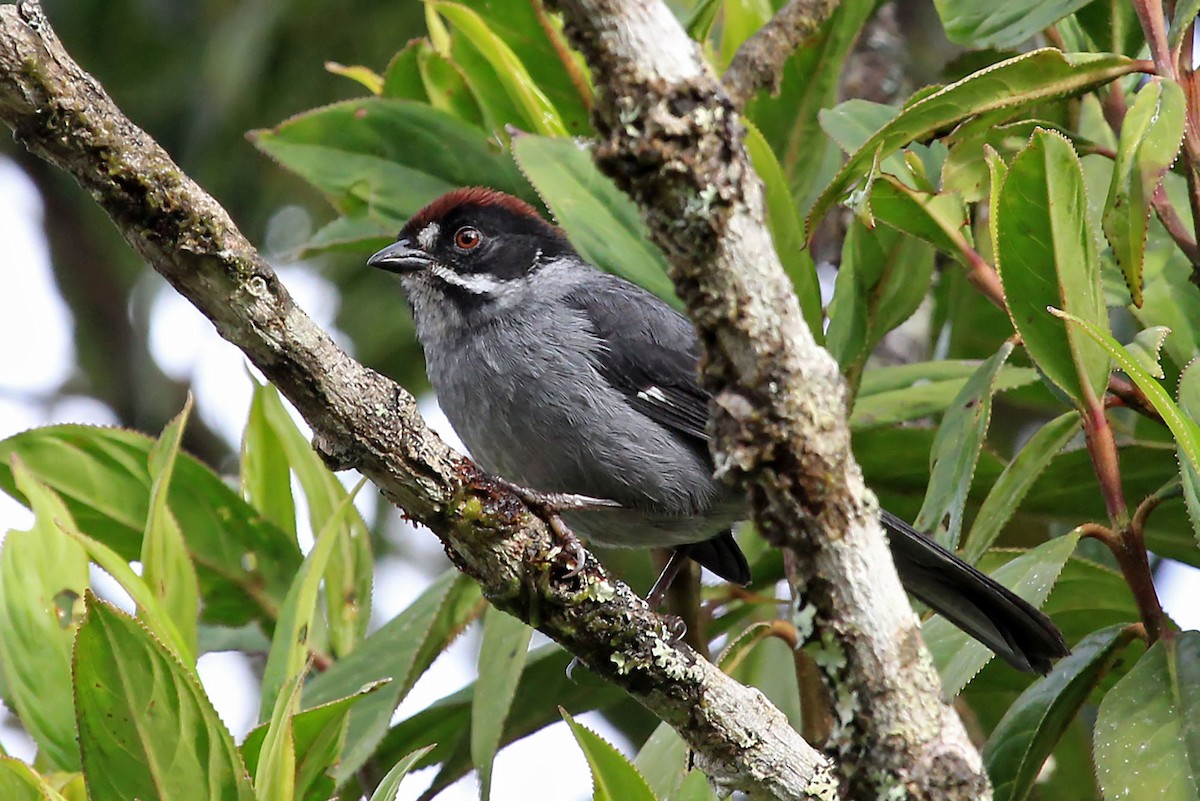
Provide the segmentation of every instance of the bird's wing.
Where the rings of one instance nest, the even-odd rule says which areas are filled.
[[[686,436],[706,453],[709,394],[700,387],[697,378],[698,345],[693,327],[688,320],[648,291],[612,276],[606,275],[569,296],[566,300],[586,317],[599,343],[593,356],[599,372],[612,386],[623,394],[630,406],[653,420]]]

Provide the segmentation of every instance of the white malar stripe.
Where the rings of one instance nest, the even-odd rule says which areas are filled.
[[[652,386],[637,393],[637,397],[643,400],[656,402],[666,404],[667,400],[661,389],[655,386]]]
[[[429,267],[429,272],[435,277],[445,283],[474,294],[482,296],[494,296],[503,288],[504,283],[487,274],[481,273],[462,274],[439,265]]]
[[[435,222],[431,222],[421,229],[417,236],[417,241],[420,248],[427,252],[432,252],[435,244],[440,233],[440,228],[439,224]]]

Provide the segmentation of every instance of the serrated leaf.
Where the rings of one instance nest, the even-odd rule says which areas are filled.
[[[462,70],[450,57],[437,51],[426,42],[422,42],[417,53],[417,65],[424,92],[428,96],[430,105],[434,108],[447,113],[461,121],[483,129],[485,125],[485,114]]]
[[[890,229],[876,228],[873,232],[857,221],[851,224],[843,248],[843,257],[830,306],[826,346],[849,378],[852,387],[856,386],[867,358],[882,337],[909,317],[924,298],[932,276],[934,251],[926,244]]]
[[[798,48],[783,66],[779,93],[761,92],[746,104],[746,115],[757,126],[776,154],[798,209],[803,213],[819,189],[837,171],[840,161],[837,149],[821,132],[818,117],[820,110],[836,104],[843,63],[853,47],[865,22],[875,10],[874,0],[843,0],[805,46]],[[705,7],[703,3],[697,7],[697,14]]]
[[[942,21],[946,35],[953,43],[969,47],[1004,49],[1016,47],[1070,14],[1087,5],[1092,0],[1008,0],[1002,3],[986,2],[979,0],[935,0],[934,4]]]
[[[418,55],[421,48],[429,46],[427,40],[415,39],[410,41],[393,56],[384,72],[380,89],[378,93],[385,97],[396,99],[405,99],[426,102],[430,100],[425,91],[418,65]]]
[[[812,257],[805,247],[803,226],[780,166],[764,137],[748,120],[744,120],[746,131],[745,144],[755,170],[763,181],[768,223],[776,251],[792,284],[805,319],[818,344],[824,344],[823,314],[820,285]]]
[[[1122,122],[1117,155],[1103,216],[1103,229],[1124,276],[1135,306],[1142,306],[1143,268],[1152,197],[1178,154],[1184,131],[1185,105],[1183,90],[1174,81],[1159,79],[1147,83],[1138,93]]]
[[[289,677],[277,693],[262,745],[259,759],[254,772],[254,791],[258,801],[293,801],[296,797],[296,747],[293,728],[293,717],[298,709],[301,687],[308,668]]]
[[[946,548],[954,551],[959,541],[967,497],[990,422],[992,402],[1000,372],[1015,347],[1011,342],[1005,342],[997,353],[984,362],[965,384],[950,406],[938,428],[930,455],[930,479],[924,502],[913,524],[919,532],[937,532],[936,539]]]
[[[479,775],[481,801],[490,799],[492,766],[516,689],[525,665],[528,646],[533,630],[522,621],[490,606],[483,616],[483,633],[479,656],[478,677],[472,703],[471,726],[471,756]]]
[[[242,435],[239,477],[242,497],[261,514],[292,539],[296,539],[296,511],[291,486],[291,478],[287,455],[278,433],[272,427],[266,418],[263,391],[256,383],[247,422]]]
[[[882,176],[873,183],[870,201],[873,216],[879,221],[928,243],[966,266],[971,267],[966,254],[974,249],[968,210],[958,195],[921,192],[911,189],[892,176]]]
[[[63,796],[53,789],[48,782],[28,765],[21,761],[7,756],[0,756],[0,797],[7,801],[64,801]]]
[[[667,273],[668,265],[660,250],[649,241],[645,225],[634,202],[597,169],[589,153],[569,139],[555,139],[530,135],[518,137],[513,143],[513,154],[522,171],[536,189],[581,256],[602,269],[637,283],[677,306],[679,302]]]
[[[365,640],[352,654],[335,662],[328,670],[310,679],[302,702],[307,708],[353,694],[368,683],[390,679],[389,684],[357,704],[352,712],[341,759],[333,772],[339,783],[354,773],[374,752],[386,733],[394,710],[419,677],[463,628],[482,611],[478,584],[454,570],[448,570],[436,580],[406,609]]]
[[[1039,608],[1046,599],[1077,544],[1080,536],[1077,530],[1066,535],[1047,541],[1014,559],[994,572],[992,577],[1034,606]],[[922,632],[942,679],[944,691],[952,698],[958,695],[962,690],[994,656],[991,651],[940,616],[935,615],[923,625]]]
[[[353,498],[366,482],[364,477],[351,492],[347,494],[324,522],[312,549],[299,570],[282,608],[263,675],[261,692],[260,721],[268,719],[278,708],[278,696],[302,671],[309,658],[310,650],[309,637],[317,622],[318,592],[328,564],[345,531],[345,520],[353,511]]]
[[[38,747],[39,759],[54,770],[78,771],[80,762],[71,697],[71,649],[77,625],[76,607],[89,584],[87,553],[58,529],[53,520],[72,521],[69,513],[55,493],[39,483],[14,455],[11,462],[17,484],[31,504],[36,519],[30,531],[9,531],[0,550],[0,668],[4,680],[6,700]]]
[[[379,97],[368,97],[338,103],[298,115],[271,129],[255,131],[250,139],[261,150],[326,194],[333,206],[346,216],[371,215],[395,231],[415,212],[439,195],[461,186],[485,185],[531,200],[535,199],[508,155],[495,149],[482,131],[444,112],[417,102]]]
[[[656,801],[649,786],[630,761],[613,746],[598,735],[575,721],[570,715],[563,711],[562,715],[589,763],[592,772],[594,801]]]
[[[1182,487],[1187,510],[1197,542],[1200,543],[1200,467],[1184,454],[1182,446],[1178,446],[1178,458],[1181,470]],[[1178,399],[1180,408],[1186,417],[1192,421],[1200,420],[1200,360],[1192,360],[1182,372],[1179,381]]]
[[[689,765],[689,749],[677,732],[666,722],[659,724],[642,746],[634,761],[634,766],[645,779],[655,798],[661,801],[716,801],[717,797],[708,783],[707,778],[701,771],[692,769]]]
[[[1071,96],[1087,91],[1141,68],[1137,63],[1124,57],[1110,54],[1063,53],[1051,47],[1022,54],[980,71],[928,95],[905,107],[897,117],[877,131],[848,160],[818,198],[809,214],[807,228],[810,241],[816,224],[829,208],[863,177],[865,169],[877,158],[886,158],[909,142],[923,140],[978,115],[989,115],[989,125],[997,125],[1018,114],[1021,110],[1053,98]]]
[[[431,0],[428,5],[447,18],[458,32],[464,35],[489,63],[512,102],[521,110],[528,130],[547,136],[564,137],[569,135],[557,110],[533,80],[525,66],[508,45],[492,31],[487,22],[473,10],[462,5],[442,0]]]
[[[252,801],[254,794],[234,743],[193,674],[142,625],[89,593],[85,596],[87,612],[77,634],[73,661],[76,710],[84,769],[90,801],[128,801],[132,799],[159,799],[163,801]]]
[[[1095,728],[1096,775],[1107,801],[1137,801],[1141,799],[1160,801],[1192,801],[1200,796],[1200,695],[1194,691],[1200,684],[1200,632],[1185,631],[1170,639],[1159,639],[1106,695],[1100,705]]]
[[[1074,647],[1071,654],[1058,662],[1050,674],[1037,680],[1016,700],[990,735],[982,755],[993,786],[996,801],[1024,801],[1047,758],[1065,730],[1130,638],[1125,625],[1115,625],[1092,633]]]
[[[375,95],[382,94],[384,82],[383,77],[366,66],[360,65],[344,65],[337,62],[327,61],[324,66],[327,72],[346,78],[357,83]]]
[[[1087,216],[1087,202],[1080,164],[1070,143],[1058,134],[1037,129],[1026,148],[1013,159],[992,212],[996,227],[996,262],[1014,326],[1022,338],[1027,353],[1051,381],[1083,408],[1094,405],[1108,383],[1109,361],[1103,350],[1080,332],[1056,322],[1046,307],[1061,307],[1105,329],[1108,319],[1100,286],[1099,259]]]
[[[417,763],[429,753],[435,746],[429,746],[417,750],[405,756],[389,770],[372,795],[370,801],[396,801],[401,782]]]
[[[183,410],[168,423],[159,439],[151,449],[148,460],[151,481],[149,509],[142,539],[140,559],[142,566],[142,579],[159,602],[161,613],[170,619],[180,636],[180,657],[189,664],[195,662],[200,596],[198,581],[181,530],[168,505],[169,491],[186,423],[192,407],[192,399],[189,392]]]
[[[295,773],[295,798],[299,801],[326,801],[334,791],[335,785],[329,771],[337,762],[345,736],[349,712],[358,701],[386,686],[387,681],[368,684],[352,695],[296,713],[291,720],[296,758]],[[249,770],[256,774],[264,747],[268,726],[264,724],[252,729],[241,746],[241,753]]]
[[[1153,377],[1160,379],[1166,378],[1160,362],[1161,350],[1170,330],[1163,326],[1156,326],[1139,331],[1132,342],[1125,346],[1131,357],[1138,363],[1140,367]]]
[[[1001,530],[1021,504],[1027,492],[1041,476],[1051,462],[1081,430],[1081,419],[1078,412],[1072,410],[1048,422],[1028,439],[994,484],[979,509],[963,547],[963,557],[970,562],[978,560],[1000,534]]]
[[[1162,418],[1174,437],[1182,458],[1195,473],[1200,474],[1200,425],[1177,406],[1163,387],[1139,365],[1129,352],[1112,338],[1110,334],[1087,321],[1055,308],[1052,313],[1079,328],[1103,348],[1139,388]]]
[[[239,627],[255,619],[269,629],[302,557],[293,540],[265,521],[210,469],[183,453],[175,464],[168,504],[183,532],[203,593],[202,615],[204,622]],[[142,533],[148,515],[151,480],[147,461],[154,441],[143,435],[125,430],[72,425],[60,425],[26,431],[0,442],[0,489],[22,502],[7,464],[12,454],[19,454],[33,475],[61,496],[77,526],[128,561],[139,558]]]
[[[621,704],[634,704],[622,690],[586,671],[577,671],[568,676],[567,669],[572,657],[557,645],[549,644],[534,650],[529,655],[506,720],[501,743],[505,745],[560,721],[561,717],[545,699],[553,698],[560,706],[577,715],[596,709],[616,710]],[[376,752],[375,759],[385,763],[426,745],[437,744],[423,764],[441,764],[441,768],[426,793],[433,794],[455,782],[474,768],[471,758],[469,737],[471,710],[476,684],[472,683],[395,725]]]
[[[89,537],[78,530],[72,522],[56,519],[52,522],[61,532],[76,541],[86,551],[88,558],[112,577],[134,602],[142,623],[160,639],[164,645],[182,659],[183,655],[192,653],[173,621],[165,612],[151,589],[124,559],[114,551],[102,543]],[[195,664],[194,658],[188,657],[187,665],[194,670]]]
[[[884,367],[870,370],[864,373],[850,420],[851,430],[863,430],[914,420],[945,411],[980,365],[977,361],[946,360]],[[996,377],[995,392],[1001,392],[1027,385],[1037,380],[1036,370],[1005,364]]]
[[[329,471],[286,411],[276,389],[269,384],[255,387],[256,396],[261,398],[264,419],[274,433],[305,494],[311,526],[315,532],[323,532],[336,519],[336,541],[322,571],[325,587],[326,621],[332,654],[341,656],[351,652],[364,635],[369,621],[373,563],[367,526],[354,506],[344,507],[349,495],[335,475]]]

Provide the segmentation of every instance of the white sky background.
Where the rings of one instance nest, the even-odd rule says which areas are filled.
[[[89,398],[69,398],[48,402],[74,365],[70,315],[54,287],[41,227],[42,207],[32,183],[10,162],[0,158],[0,347],[0,439],[38,425],[61,422],[109,424],[116,422],[107,407]],[[231,443],[239,442],[252,391],[241,352],[219,338],[211,324],[169,288],[160,294],[153,310],[151,351],[158,364],[172,377],[191,380],[199,411],[209,425]],[[496,761],[492,797],[498,801],[534,798],[586,798],[592,790],[587,764],[564,725],[558,724],[504,749]],[[201,676],[222,717],[239,741],[253,724],[258,704],[256,682],[241,655],[209,654],[200,659]],[[479,638],[470,634],[459,639],[432,667],[400,706],[400,719],[467,684],[473,678]],[[394,560],[378,565],[374,603],[377,622],[388,619],[408,605],[429,581],[409,564]],[[1200,628],[1200,570],[1173,564],[1164,573],[1159,592],[1167,610],[1184,629]],[[338,300],[332,287],[311,270],[294,266],[279,271],[300,305],[325,329],[330,331]],[[0,532],[29,527],[29,512],[0,493]],[[32,744],[12,727],[1,727],[0,742],[13,756],[32,758]],[[451,801],[477,798],[476,782],[469,776],[439,796]],[[433,777],[431,770],[407,779],[400,798],[414,799]],[[414,548],[440,552],[440,546],[428,531],[411,532]],[[433,403],[426,403],[426,418],[445,437],[453,434]],[[612,740],[615,734],[595,715],[583,720]]]

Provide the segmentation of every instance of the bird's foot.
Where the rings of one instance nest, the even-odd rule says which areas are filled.
[[[579,494],[542,492],[521,486],[497,477],[498,482],[547,519],[554,534],[559,541],[562,551],[570,556],[572,565],[566,574],[565,578],[572,578],[580,574],[586,562],[586,551],[578,538],[561,517],[562,511],[592,510],[606,508],[618,508],[622,505],[615,501]]]

